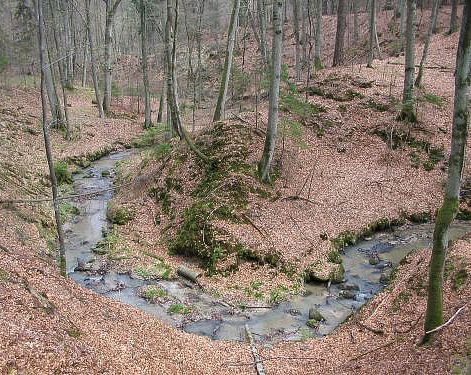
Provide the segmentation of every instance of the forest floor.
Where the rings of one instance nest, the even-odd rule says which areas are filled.
[[[288,99],[281,124],[285,124],[285,151],[277,154],[281,174],[269,192],[283,198],[296,196],[304,199],[278,199],[274,202],[251,195],[248,204],[253,225],[220,223],[233,236],[266,256],[273,248],[262,237],[271,237],[283,262],[295,265],[298,273],[315,263],[324,278],[336,265],[328,261],[331,241],[346,231],[359,232],[379,220],[399,218],[402,212],[413,214],[435,211],[440,203],[446,174],[442,169],[449,151],[453,102],[453,70],[458,34],[450,36],[440,34],[434,37],[418,105],[419,123],[415,129],[395,121],[402,89],[403,57],[375,61],[373,70],[359,65],[321,71],[309,86],[314,88],[307,99],[318,108],[323,107],[327,111],[308,116]],[[244,343],[217,341],[185,333],[171,327],[135,308],[102,296],[59,276],[55,255],[50,204],[30,205],[3,204],[0,217],[0,367],[2,374],[200,374],[240,374],[255,373],[250,347]],[[260,350],[268,374],[397,374],[442,374],[464,370],[469,352],[469,305],[427,346],[417,346],[422,334],[426,297],[424,292],[430,248],[411,253],[387,288],[375,297],[356,315],[327,337],[297,342],[281,342]],[[0,199],[34,199],[48,196],[47,165],[43,152],[38,90],[10,88],[1,90],[0,129]],[[78,136],[66,143],[62,132],[53,131],[53,152],[57,159],[71,158],[83,164],[105,152],[127,146],[142,133],[141,124],[124,113],[117,119],[98,120],[89,90],[77,89],[71,96],[71,113]],[[144,193],[147,186],[139,186],[141,195],[122,190],[114,202],[132,207],[136,218],[119,229],[126,247],[136,244],[164,258],[173,268],[183,263],[197,269],[199,264],[180,256],[169,256],[161,240],[161,230],[154,225],[154,214],[162,208]],[[266,265],[243,262],[231,277],[201,277],[201,284],[231,301],[240,301],[244,287],[255,280],[263,280],[260,290],[266,297],[275,286],[283,285],[293,291],[297,279]],[[450,250],[444,294],[445,320],[469,302],[470,278],[458,283],[460,275],[471,273],[471,236],[455,242]],[[251,111],[237,113],[228,124],[263,129],[266,124],[266,110],[262,105],[259,115]],[[252,130],[252,150],[246,162],[253,165],[260,156],[263,139]],[[144,173],[155,177],[153,168],[140,164],[149,154],[143,151],[135,160],[133,174]],[[392,150],[379,135],[392,133],[404,144]],[[141,257],[115,266],[130,269],[151,259]],[[182,174],[182,186],[191,185],[188,168]],[[305,95],[300,87],[294,98]],[[469,177],[469,165],[464,174],[465,182]],[[157,186],[164,181],[148,179]],[[229,288],[236,283],[240,288]]]

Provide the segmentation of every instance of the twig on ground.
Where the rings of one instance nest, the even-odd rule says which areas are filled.
[[[396,341],[393,340],[386,343],[368,351],[361,354],[350,359],[349,358],[349,362],[353,361],[379,350],[391,345],[392,344]]]
[[[382,335],[384,334],[384,330],[380,329],[378,329],[368,326],[361,322],[357,320],[356,323],[361,327],[368,330],[369,331],[375,334]]]
[[[277,360],[278,361],[289,360],[293,360],[314,361],[318,361],[325,360],[324,358],[302,357],[285,357],[279,356],[277,357],[271,357],[263,359],[260,359],[259,363],[260,362],[265,362]],[[254,366],[256,362],[240,362],[238,363],[227,363],[223,364],[223,366],[228,367],[235,367],[250,366]]]
[[[4,251],[6,253],[10,253],[10,250],[4,246],[0,244],[0,249]]]
[[[260,357],[256,346],[254,342],[253,337],[247,324],[245,326],[245,330],[247,337],[248,340],[250,344],[251,349],[255,362],[254,364],[258,375],[264,375],[266,374],[261,361],[260,362]]]
[[[313,201],[307,198],[302,197],[297,195],[293,196],[289,196],[281,198],[281,200],[293,200],[291,201],[300,200],[305,201],[312,204],[320,204],[320,203]]]
[[[426,334],[428,334],[433,333],[442,329],[449,325],[463,309],[465,309],[469,301],[467,303],[457,310],[453,316],[445,323],[437,327],[432,330],[426,332]]]

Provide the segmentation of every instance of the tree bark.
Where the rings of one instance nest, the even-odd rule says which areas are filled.
[[[372,64],[374,57],[374,44],[376,32],[376,0],[371,0],[370,4],[370,35],[369,54],[367,66],[368,67],[372,68]]]
[[[85,28],[84,32],[83,45],[83,58],[82,77],[82,87],[84,87],[86,86],[87,78],[87,53],[88,47],[87,36],[88,32],[86,28]]]
[[[315,37],[315,52],[314,61],[316,70],[320,70],[323,68],[322,57],[322,28],[323,6],[323,0],[314,0],[316,4],[316,14]]]
[[[258,170],[261,180],[268,183],[271,181],[270,171],[275,149],[278,120],[278,107],[281,71],[282,49],[282,17],[283,0],[275,0],[273,7],[273,25],[274,31],[273,40],[271,74],[270,86],[269,105],[268,122],[264,150],[260,161],[258,165]]]
[[[299,0],[291,0],[292,4],[293,16],[293,28],[295,39],[295,60],[296,80],[300,81],[301,77],[301,54],[300,43],[299,20]]]
[[[105,85],[104,92],[103,109],[105,113],[110,111],[111,102],[112,80],[112,58],[111,54],[112,36],[112,31],[113,21],[117,8],[122,0],[104,0],[106,10],[104,47],[104,79]]]
[[[47,158],[49,169],[52,188],[53,200],[53,204],[56,224],[59,242],[59,264],[61,275],[66,276],[67,271],[66,266],[65,252],[64,239],[62,227],[59,210],[59,204],[57,199],[58,195],[57,190],[57,180],[55,174],[52,156],[46,110],[45,87],[47,71],[51,68],[46,64],[46,54],[44,49],[45,35],[43,14],[42,5],[42,0],[36,0],[38,23],[38,36],[41,71],[41,91],[42,117],[43,133]]]
[[[400,120],[405,120],[415,124],[417,120],[415,109],[414,85],[415,65],[415,39],[416,27],[415,23],[416,13],[416,0],[407,0],[407,20],[406,35],[407,39],[406,43],[405,64],[405,72],[403,93],[402,110],[398,118]]]
[[[90,0],[85,0],[85,9],[86,25],[89,44],[90,52],[90,64],[95,94],[95,98],[99,112],[99,117],[104,119],[104,112],[103,107],[100,96],[98,80],[96,66],[95,47],[94,45],[93,36],[91,32],[90,21]]]
[[[339,0],[337,16],[337,26],[335,46],[334,53],[333,62],[333,66],[339,66],[343,64],[344,56],[344,44],[346,25],[346,0]]]
[[[222,76],[221,83],[218,100],[213,118],[213,122],[219,121],[223,117],[225,109],[225,102],[226,104],[228,86],[231,72],[236,31],[238,22],[239,11],[240,7],[240,0],[234,0],[233,8],[228,33],[228,38],[226,52],[225,62]]]
[[[400,24],[400,50],[401,52],[404,51],[404,42],[405,22],[405,18],[406,4],[406,0],[400,0],[401,4]]]
[[[431,18],[430,24],[425,41],[422,55],[420,63],[417,77],[415,81],[415,87],[420,87],[422,79],[425,63],[426,65],[426,60],[428,52],[431,36],[432,35],[437,16],[438,10],[439,0],[434,0]]]
[[[458,27],[458,19],[457,12],[458,0],[453,0],[452,3],[451,15],[450,22],[450,27],[448,33],[451,34],[457,31]]]
[[[470,84],[468,76],[470,70],[471,50],[471,12],[469,8],[469,0],[464,7],[460,36],[456,59],[455,84],[455,92],[452,137],[448,173],[444,201],[437,217],[433,240],[433,250],[430,264],[427,309],[424,327],[425,333],[443,324],[443,272],[448,244],[449,228],[458,211],[460,187],[467,142],[469,117],[468,110],[468,100]],[[422,341],[426,342],[430,339],[432,334],[425,334]]]
[[[140,21],[141,31],[140,29],[141,37],[141,46],[142,68],[143,81],[144,89],[145,111],[145,119],[144,128],[148,129],[151,125],[151,108],[149,86],[148,72],[147,55],[147,23],[146,0],[140,0]]]
[[[358,42],[359,38],[359,26],[358,7],[358,1],[360,0],[353,0],[353,4],[354,22],[354,41],[357,42]]]
[[[267,31],[266,8],[265,0],[257,0],[257,12],[259,21],[260,33],[260,44],[262,57],[265,63],[265,64],[269,65],[267,49],[267,36],[266,38]]]

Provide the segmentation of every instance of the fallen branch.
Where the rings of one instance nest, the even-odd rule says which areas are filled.
[[[363,323],[359,321],[356,321],[357,324],[361,327],[368,330],[369,331],[375,334],[382,335],[384,334],[384,330],[378,329],[368,326]]]
[[[433,333],[442,329],[449,325],[456,317],[467,305],[469,303],[467,303],[464,305],[456,311],[454,315],[445,323],[429,331],[425,332],[427,335],[431,333]]]
[[[99,190],[93,192],[71,195],[57,198],[57,201],[68,200],[89,196],[91,196],[105,192],[114,190],[131,184],[133,183],[126,183],[121,185]],[[36,203],[49,202],[54,200],[51,198],[41,198],[43,199],[25,200],[0,200],[0,204],[27,204]]]
[[[297,195],[293,196],[290,196],[284,197],[280,200],[293,200],[291,201],[300,200],[305,201],[307,202],[315,205],[320,204],[320,203],[313,201],[307,198],[302,197]]]
[[[260,362],[260,357],[256,346],[254,342],[253,337],[247,324],[245,324],[245,331],[250,344],[251,349],[255,362],[254,364],[258,375],[264,375],[266,374],[261,361]]]
[[[0,244],[0,249],[4,251],[6,253],[10,253],[9,249],[4,246]]]
[[[440,70],[453,71],[453,69],[443,66],[423,66],[423,68],[430,69],[436,69]],[[405,65],[404,63],[396,62],[389,62],[386,64],[395,65],[401,65],[401,66]],[[421,66],[419,65],[415,65],[415,67],[419,68]]]
[[[246,214],[242,214],[243,218],[247,220],[247,221],[252,227],[258,231],[263,238],[267,238],[267,234],[262,232],[262,230],[256,226],[253,222]]]
[[[361,354],[350,359],[349,360],[349,361],[353,361],[365,356],[372,353],[376,351],[384,348],[394,343],[396,341],[390,341],[386,343],[368,351]]]
[[[324,358],[302,357],[285,357],[280,356],[276,357],[271,357],[263,359],[260,359],[259,362],[266,362],[275,360],[279,361],[286,360],[295,360],[312,361],[316,361],[325,360]],[[257,363],[253,362],[241,362],[237,363],[226,363],[222,366],[231,367],[253,366]]]

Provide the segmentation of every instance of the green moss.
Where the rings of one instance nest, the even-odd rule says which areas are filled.
[[[441,96],[433,94],[434,93],[425,93],[423,96],[425,100],[426,101],[435,105],[441,108],[443,104],[443,99]]]
[[[130,221],[134,218],[134,213],[129,209],[125,207],[116,207],[114,203],[108,202],[107,213],[107,217],[110,222],[114,224],[123,225],[124,225]]]
[[[379,112],[385,112],[389,110],[390,109],[390,105],[385,103],[376,102],[375,100],[371,99],[370,98],[367,102],[367,107]]]
[[[338,250],[333,249],[333,250],[330,251],[328,255],[328,260],[333,263],[340,264],[342,263],[342,259],[340,255]]]
[[[147,299],[152,300],[156,298],[161,298],[167,296],[167,291],[163,288],[159,286],[153,285],[151,285],[147,287],[145,295]]]
[[[306,323],[307,326],[311,328],[317,328],[319,323],[319,321],[315,319],[309,319]]]
[[[283,285],[277,285],[270,293],[270,303],[274,304],[279,303],[286,299],[288,297],[289,293],[289,288]]]
[[[329,279],[334,283],[339,283],[343,281],[344,280],[345,270],[343,265],[339,263],[338,267],[329,274]]]
[[[79,338],[81,335],[82,334],[80,330],[76,327],[75,327],[66,331],[69,336],[73,338]]]
[[[73,182],[71,174],[68,170],[68,163],[65,161],[59,161],[55,163],[54,164],[54,170],[58,185],[65,184],[69,184]]]
[[[7,282],[13,281],[9,273],[3,269],[1,267],[0,270],[0,281]]]
[[[454,274],[453,279],[452,286],[453,290],[457,290],[461,288],[466,282],[468,277],[468,273],[465,267],[463,267]]]
[[[410,293],[406,291],[401,291],[396,297],[393,302],[392,307],[392,311],[394,312],[398,312],[403,304],[407,303],[409,301],[410,297]]]
[[[282,111],[305,117],[308,117],[319,113],[326,112],[326,108],[321,105],[304,101],[296,96],[291,94],[282,94],[281,97],[281,109]]]
[[[456,217],[458,220],[462,220],[467,221],[471,220],[471,210],[464,208],[462,209],[460,209]]]

